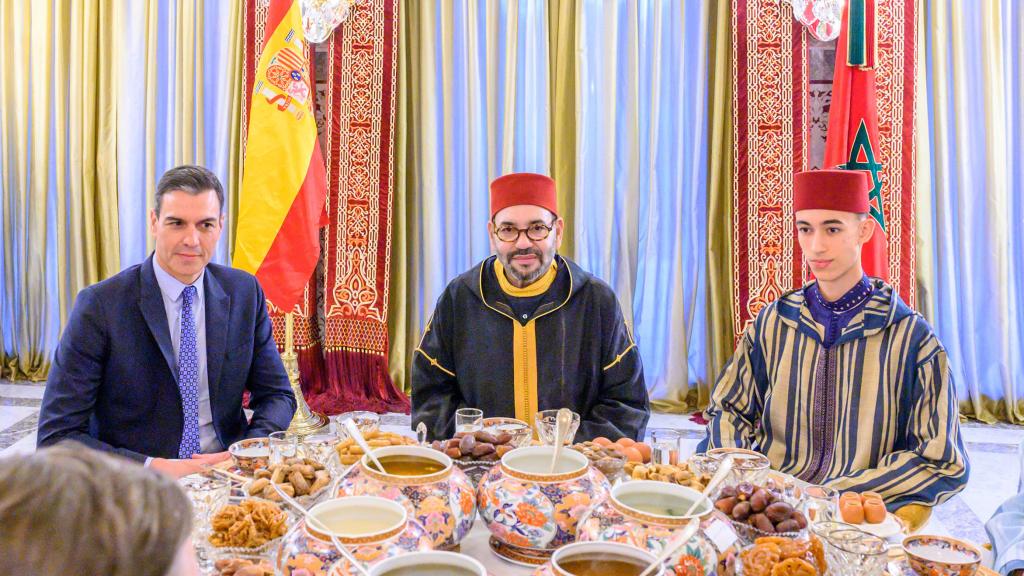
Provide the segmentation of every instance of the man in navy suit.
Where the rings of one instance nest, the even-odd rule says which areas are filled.
[[[209,263],[223,227],[224,190],[215,174],[199,166],[180,166],[167,171],[158,183],[154,209],[150,214],[150,230],[156,241],[152,257],[80,292],[56,352],[39,415],[38,446],[47,446],[69,438],[101,450],[118,453],[176,477],[190,474],[227,457],[226,447],[242,438],[263,436],[288,427],[297,405],[273,338],[263,292],[254,276],[240,270]],[[242,408],[243,391],[250,391],[249,407],[254,413],[248,422]]]

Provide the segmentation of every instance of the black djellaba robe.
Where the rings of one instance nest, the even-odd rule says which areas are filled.
[[[514,417],[532,424],[537,411],[567,407],[582,415],[576,441],[602,436],[610,438],[628,437],[641,441],[650,412],[641,359],[612,289],[568,259],[555,256],[555,275],[544,292],[533,294],[528,287],[512,297],[507,292],[510,287],[494,255],[452,281],[441,295],[414,356],[412,372],[412,426],[424,421],[432,439],[453,437],[456,410],[463,407],[481,408],[485,417]]]

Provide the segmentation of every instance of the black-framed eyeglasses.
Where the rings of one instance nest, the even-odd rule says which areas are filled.
[[[524,229],[507,224],[500,225],[495,227],[494,234],[500,241],[510,243],[517,242],[521,234],[525,232],[528,239],[532,241],[542,241],[548,237],[553,227],[537,222]]]

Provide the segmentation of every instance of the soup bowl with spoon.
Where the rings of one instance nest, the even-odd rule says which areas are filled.
[[[384,560],[411,552],[431,550],[433,546],[431,538],[419,523],[410,520],[407,510],[400,504],[382,498],[369,496],[356,496],[325,501],[310,508],[305,516],[299,520],[283,538],[278,555],[278,571],[286,576],[299,569],[305,569],[314,574],[326,574],[333,563],[335,576],[352,576],[365,573],[357,570],[349,559],[343,557],[335,541],[346,548],[357,562],[365,566],[371,566]]]
[[[337,496],[378,496],[398,502],[406,508],[410,518],[424,526],[436,549],[456,549],[471,528],[476,514],[476,500],[474,491],[468,477],[456,467],[448,456],[429,448],[420,446],[392,446],[378,448],[363,456],[350,473],[338,482],[332,492]],[[372,457],[384,467],[382,472],[371,458]]]
[[[608,482],[602,473],[590,465],[586,456],[574,450],[562,450],[552,474],[551,469],[553,446],[533,446],[514,449],[503,456],[499,465],[494,467],[480,482],[477,493],[480,514],[491,533],[490,546],[500,556],[522,564],[539,565],[545,563],[556,548],[576,541],[578,521],[592,505],[606,497],[610,489]]]
[[[637,480],[617,485],[612,489],[610,497],[593,507],[580,521],[578,536],[579,542],[594,541],[617,542],[641,548],[659,555],[673,537],[685,529],[691,520],[696,519],[706,527],[712,520],[714,507],[709,498],[692,488],[664,482]],[[705,574],[714,574],[718,560],[715,548],[705,536],[702,527],[668,559],[669,574],[689,574],[688,568],[700,566]]]

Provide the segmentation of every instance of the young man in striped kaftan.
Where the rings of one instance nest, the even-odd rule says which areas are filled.
[[[873,234],[876,223],[869,215],[869,181],[862,171],[822,170],[797,174],[794,181],[794,207],[799,243],[815,280],[767,305],[746,329],[733,356],[719,377],[709,405],[707,435],[697,451],[720,447],[748,447],[769,456],[773,468],[813,484],[824,484],[842,491],[875,491],[882,495],[889,509],[916,527],[924,523],[933,507],[962,490],[968,480],[969,466],[959,429],[958,405],[945,350],[924,318],[905,304],[890,284],[864,275],[861,265],[861,248]]]

